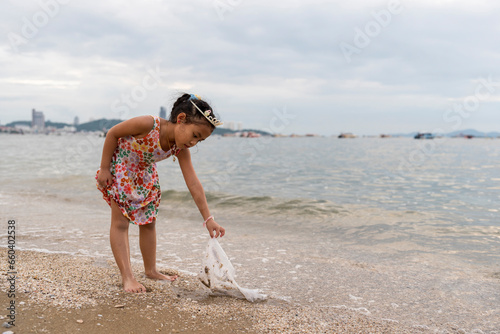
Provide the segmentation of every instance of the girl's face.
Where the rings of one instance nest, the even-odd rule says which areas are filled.
[[[183,149],[192,147],[209,137],[212,133],[212,129],[208,125],[192,123],[188,124],[184,123],[181,123],[177,125],[175,133],[175,143],[177,147]]]

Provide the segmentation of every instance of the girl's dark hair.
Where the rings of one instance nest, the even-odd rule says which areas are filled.
[[[212,131],[215,129],[215,126],[205,118],[205,116],[201,114],[191,102],[192,101],[201,111],[211,110],[210,116],[215,116],[212,109],[208,103],[196,97],[190,100],[193,95],[185,93],[177,99],[173,106],[170,114],[169,121],[173,123],[177,123],[177,118],[180,113],[186,113],[186,123],[203,124],[208,125]]]

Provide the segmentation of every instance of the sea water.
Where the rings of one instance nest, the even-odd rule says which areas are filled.
[[[311,304],[326,308],[347,308],[375,317],[441,332],[453,327],[470,332],[493,333],[500,330],[500,224],[499,220],[500,184],[500,140],[445,138],[422,141],[406,138],[227,138],[215,136],[191,149],[194,168],[204,186],[211,211],[227,232],[220,242],[236,269],[238,283],[244,287],[260,289],[272,298],[305,305]],[[62,136],[25,135],[0,135],[0,217],[3,221],[2,244],[6,245],[7,220],[16,219],[17,248],[112,259],[109,243],[110,210],[95,186],[95,172],[99,166],[104,138],[78,134]],[[188,274],[197,274],[209,236],[202,226],[202,219],[185,185],[178,163],[169,159],[158,163],[162,197],[157,226],[158,242],[158,266],[177,269]],[[137,262],[141,261],[137,227],[130,226],[131,258]]]

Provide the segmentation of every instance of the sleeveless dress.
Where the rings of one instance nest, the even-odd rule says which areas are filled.
[[[156,116],[151,116],[154,120],[154,125],[152,130],[143,138],[137,139],[133,136],[119,138],[117,147],[112,157],[110,171],[113,177],[113,184],[104,189],[97,184],[98,189],[103,193],[103,197],[110,206],[111,200],[115,201],[123,214],[132,223],[138,225],[144,225],[154,222],[156,218],[161,197],[161,191],[156,166],[156,162],[160,161],[169,157],[173,154],[177,155],[181,150],[174,145],[168,151],[164,151],[161,147],[160,142],[160,118]],[[100,168],[96,175],[96,181],[100,171]]]

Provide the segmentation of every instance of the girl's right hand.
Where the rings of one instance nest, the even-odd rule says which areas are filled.
[[[225,235],[225,229],[217,223],[216,223],[214,219],[212,218],[206,223],[206,227],[208,230],[211,238],[215,238],[222,237]]]
[[[100,187],[105,188],[106,188],[112,184],[113,180],[113,178],[111,172],[107,169],[100,169],[99,174],[97,178],[97,182]]]

